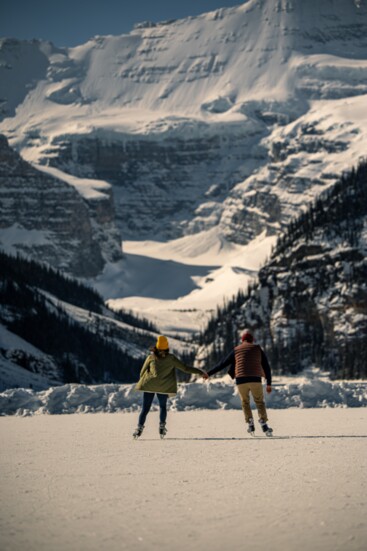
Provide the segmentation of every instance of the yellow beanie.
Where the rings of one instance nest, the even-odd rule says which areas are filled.
[[[169,349],[169,346],[167,338],[164,336],[158,336],[156,347],[159,350],[165,350]]]

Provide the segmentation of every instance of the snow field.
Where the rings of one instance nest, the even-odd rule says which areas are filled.
[[[137,421],[137,413],[56,416],[8,417],[0,419],[2,490],[2,504],[0,514],[0,548],[5,551],[30,550],[130,550],[244,550],[333,550],[354,551],[366,549],[366,431],[367,409],[269,410],[274,439],[260,436],[253,438],[247,436],[241,411],[198,411],[169,413],[167,440],[161,441],[158,436],[158,413],[149,414],[144,435],[136,442],[130,437]]]
[[[218,227],[212,229],[167,242],[147,241],[137,242],[127,241],[123,243],[124,259],[117,264],[107,264],[103,272],[93,282],[94,286],[105,298],[110,308],[131,310],[138,315],[142,315],[155,323],[163,333],[189,336],[192,332],[205,327],[218,305],[222,306],[225,301],[232,299],[239,289],[246,289],[248,285],[255,277],[258,270],[268,257],[276,240],[276,236],[267,236],[265,231],[247,245],[243,246],[232,244],[223,237]]]

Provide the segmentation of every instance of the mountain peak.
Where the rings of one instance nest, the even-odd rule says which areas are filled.
[[[365,131],[361,109],[362,97],[367,94],[367,10],[365,1],[343,0],[250,0],[237,6],[179,20],[154,24],[144,23],[122,36],[97,37],[78,47],[56,51],[34,46],[33,57],[4,50],[0,52],[0,97],[4,98],[1,129],[27,160],[50,165],[79,177],[106,180],[114,186],[117,216],[123,235],[139,240],[157,232],[163,238],[177,237],[221,224],[229,238],[246,240],[264,231],[277,232],[283,220],[306,199],[328,184],[337,161],[339,170],[357,161]],[[150,216],[152,202],[166,205],[157,221]],[[345,99],[352,102],[346,122],[342,103]],[[333,159],[331,155],[349,150],[349,154]],[[243,230],[244,220],[250,220],[248,232]],[[312,171],[307,165],[312,154]]]

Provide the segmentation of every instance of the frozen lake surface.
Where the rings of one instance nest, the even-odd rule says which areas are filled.
[[[0,546],[3,551],[32,550],[92,551],[109,550],[218,551],[307,550],[354,551],[367,549],[366,504],[367,408],[290,409],[268,411],[275,436],[271,439],[262,436],[257,425],[257,438],[247,437],[241,410],[200,410],[169,413],[167,438],[162,442],[158,437],[158,413],[151,411],[143,437],[135,442],[131,436],[137,421],[137,413],[51,415],[38,415],[24,418],[16,416],[0,418],[0,464],[1,474]]]

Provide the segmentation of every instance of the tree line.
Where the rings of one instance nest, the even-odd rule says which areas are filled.
[[[104,306],[103,298],[97,291],[90,287],[52,267],[46,264],[42,264],[31,259],[23,257],[19,253],[15,256],[10,255],[0,250],[0,255],[1,277],[28,286],[42,289],[57,297],[58,299],[91,311],[101,313]]]
[[[57,366],[60,379],[64,383],[77,382],[91,383],[114,382],[126,383],[136,381],[142,364],[142,359],[131,356],[119,341],[139,343],[144,348],[149,346],[151,339],[149,335],[137,333],[134,327],[145,326],[143,319],[136,320],[131,313],[128,318],[133,326],[125,330],[120,328],[107,317],[103,323],[100,314],[105,307],[101,296],[94,290],[50,267],[19,256],[11,256],[0,250],[0,321],[10,330],[52,358]],[[43,290],[62,301],[88,310],[90,323],[80,323],[70,318],[60,303],[48,300]],[[16,363],[33,372],[36,364],[40,370],[40,364],[29,354],[13,355]],[[111,318],[117,317],[111,311]]]
[[[205,330],[198,338],[199,343],[206,348],[208,364],[214,364],[238,342],[240,332],[247,326],[254,331],[258,342],[262,344],[276,373],[283,374],[297,373],[307,366],[318,365],[331,374],[335,378],[367,378],[367,264],[363,249],[360,245],[367,215],[367,162],[364,158],[357,168],[343,175],[337,183],[319,197],[309,208],[290,224],[279,238],[268,263],[259,271],[258,279],[226,304],[219,308]],[[283,322],[276,324],[272,318],[273,309],[281,303]],[[338,304],[334,312],[328,302],[323,309],[319,303],[324,296]],[[346,310],[353,311],[352,329],[345,327]]]

